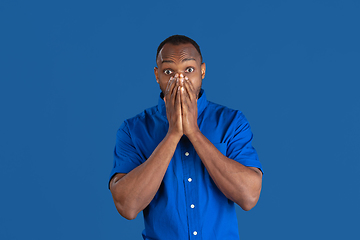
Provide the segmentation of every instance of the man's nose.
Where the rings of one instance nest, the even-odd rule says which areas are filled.
[[[185,77],[186,75],[187,74],[183,71],[177,71],[176,73],[175,71],[175,76],[182,77],[180,76]]]

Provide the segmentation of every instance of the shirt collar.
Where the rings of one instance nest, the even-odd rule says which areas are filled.
[[[204,89],[201,89],[199,94],[200,96],[200,97],[197,101],[198,114],[198,118],[200,116],[208,104],[208,103]],[[163,97],[163,93],[161,92],[159,97],[158,104],[158,109],[162,116],[164,116],[167,120],[166,112],[165,101],[164,103]]]

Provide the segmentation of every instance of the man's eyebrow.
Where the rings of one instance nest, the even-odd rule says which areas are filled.
[[[187,59],[183,59],[182,62],[193,60],[196,61],[196,59],[194,58],[185,58]]]
[[[174,63],[174,61],[170,60],[163,60],[162,63],[167,63],[165,62],[170,63]]]

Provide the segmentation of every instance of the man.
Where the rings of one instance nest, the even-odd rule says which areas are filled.
[[[114,166],[111,173],[109,186],[118,212],[127,219],[134,219],[140,211],[143,211],[145,222],[144,239],[239,239],[234,202],[247,211],[255,206],[259,198],[262,181],[262,170],[256,151],[251,145],[252,135],[248,122],[241,112],[207,101],[205,93],[201,87],[206,68],[199,47],[195,41],[182,35],[175,35],[166,39],[159,45],[156,59],[157,65],[154,69],[155,77],[161,91],[158,105],[148,109],[133,118],[124,121],[117,133],[117,137],[114,155]]]

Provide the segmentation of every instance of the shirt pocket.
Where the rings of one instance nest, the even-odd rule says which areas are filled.
[[[227,150],[227,144],[225,143],[214,143],[213,145],[225,156],[226,156]]]

